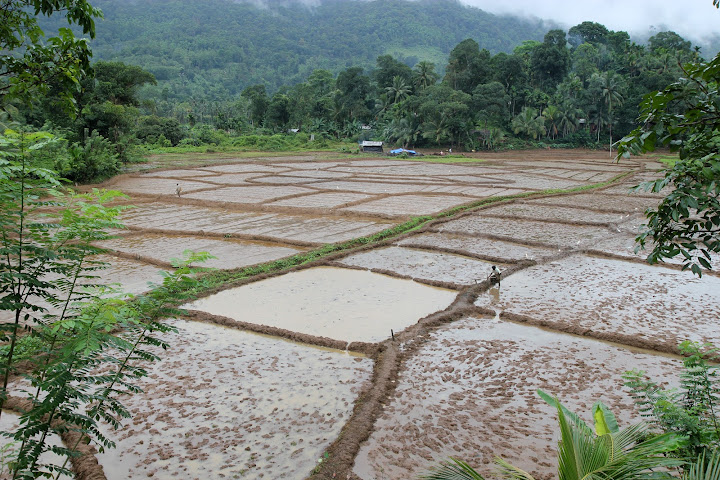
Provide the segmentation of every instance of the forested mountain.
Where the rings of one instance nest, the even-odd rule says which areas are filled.
[[[441,73],[452,48],[465,38],[472,38],[492,53],[510,52],[525,40],[541,40],[550,27],[542,22],[489,14],[479,9],[464,6],[455,0],[383,0],[369,1],[347,0],[325,0],[311,7],[295,2],[270,2],[274,7],[264,8],[252,3],[223,0],[94,0],[93,5],[103,9],[105,19],[97,21],[97,38],[90,43],[96,60],[116,60],[140,66],[154,74],[158,81],[152,96],[178,100],[192,97],[215,101],[234,96],[250,85],[265,84],[270,93],[282,85],[291,85],[305,80],[314,69],[326,69],[334,73],[351,66],[374,67],[378,55],[389,54],[412,67],[420,61],[434,61]]]
[[[22,109],[25,121],[37,127],[56,128],[73,142],[111,142],[122,159],[136,142],[159,146],[232,145],[258,147],[262,137],[272,142],[272,149],[291,130],[301,142],[373,138],[404,146],[460,146],[468,150],[521,147],[538,142],[570,146],[608,146],[635,127],[642,96],[671,84],[684,74],[682,64],[701,60],[701,52],[674,31],[657,32],[644,45],[633,42],[628,34],[588,21],[566,29],[484,13],[453,0],[317,0],[309,7],[293,0],[274,1],[271,8],[243,1],[213,0],[93,0],[105,13],[92,44],[96,63],[72,98],[79,115],[72,118],[61,115],[55,92],[60,87],[50,78],[46,94]],[[61,24],[45,25],[47,32]],[[77,180],[80,174],[62,173]]]

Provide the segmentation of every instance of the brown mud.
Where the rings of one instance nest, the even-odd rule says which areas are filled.
[[[279,326],[268,326],[246,321],[245,315],[213,315],[192,310],[188,317],[206,326],[219,325],[290,339],[301,343],[366,354],[374,363],[370,384],[359,392],[348,420],[324,451],[329,455],[314,469],[313,479],[370,479],[393,471],[391,478],[408,478],[412,472],[397,459],[412,458],[418,468],[428,466],[427,449],[412,442],[427,442],[438,455],[449,454],[440,447],[446,438],[435,428],[428,427],[426,435],[393,438],[386,427],[403,404],[416,410],[433,398],[432,385],[407,379],[440,370],[463,398],[477,397],[476,417],[495,407],[492,399],[501,392],[503,381],[519,387],[514,375],[527,363],[548,388],[563,382],[567,375],[543,371],[541,363],[526,355],[510,370],[495,372],[486,390],[482,381],[463,385],[463,379],[425,359],[425,351],[459,355],[450,344],[438,347],[437,338],[466,330],[468,321],[514,321],[517,328],[546,327],[554,341],[615,342],[619,351],[631,345],[659,353],[675,353],[677,336],[671,331],[644,336],[617,326],[584,324],[579,317],[596,309],[604,313],[606,304],[586,304],[581,315],[572,311],[556,317],[542,308],[524,309],[517,299],[502,304],[526,275],[591,251],[604,261],[623,262],[627,269],[641,266],[640,259],[616,254],[610,240],[626,227],[624,215],[633,216],[659,198],[654,194],[628,194],[627,188],[656,174],[642,169],[658,165],[645,159],[614,163],[607,153],[578,150],[544,151],[464,154],[466,158],[484,159],[480,163],[440,164],[379,158],[316,161],[310,156],[241,161],[227,165],[164,171],[115,178],[111,184],[120,189],[125,181],[134,189],[138,179],[157,185],[198,181],[200,193],[175,195],[173,190],[132,198],[139,207],[127,214],[132,236],[152,234],[268,242],[286,248],[306,248],[363,236],[382,230],[409,216],[435,212],[486,197],[585,186],[629,173],[622,184],[586,192],[547,195],[532,199],[511,199],[434,221],[398,237],[340,253],[289,270],[236,281],[209,294],[235,287],[251,286],[322,266],[340,266],[349,271],[369,270],[397,279],[413,279],[417,282],[456,290],[451,304],[439,312],[418,315],[405,326],[378,339],[351,341]],[[478,445],[469,440],[458,453],[484,465],[491,455],[533,446],[527,440],[517,441],[514,433],[524,434],[530,426],[513,425],[504,441],[498,410],[492,410],[498,421],[486,426],[496,437],[493,444]],[[502,353],[522,345],[516,341],[478,338],[462,345],[487,352],[478,362],[489,376],[488,358],[502,358]],[[483,279],[488,263],[500,265],[504,275],[499,290]],[[650,285],[654,275],[679,272],[676,266],[648,271],[636,285]],[[468,427],[438,414],[438,423],[456,433]],[[386,439],[387,458],[369,459],[380,437]],[[441,262],[450,257],[460,262],[453,271],[442,272]],[[530,403],[505,414],[520,415],[535,404]],[[571,406],[595,400],[573,395]],[[280,302],[291,293],[287,289],[276,294],[273,302]],[[546,475],[552,465],[542,464],[539,474]],[[611,398],[620,402],[626,416],[627,399]],[[553,286],[562,280],[554,277],[544,283]],[[642,325],[648,321],[638,316],[632,321]],[[541,423],[545,436],[552,425]],[[659,283],[655,295],[666,295]],[[561,367],[563,360],[555,358],[552,363]],[[466,431],[477,433],[472,422]],[[609,246],[595,248],[606,240]],[[481,456],[472,457],[475,448]]]

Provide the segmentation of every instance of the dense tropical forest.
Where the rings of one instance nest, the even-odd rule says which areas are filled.
[[[169,147],[271,149],[335,147],[353,151],[357,141],[371,139],[409,148],[504,149],[534,146],[580,146],[606,148],[634,128],[642,95],[670,84],[681,75],[683,63],[701,59],[701,50],[672,31],[658,32],[644,44],[635,43],[625,31],[615,32],[598,23],[584,22],[566,30],[516,18],[495,16],[452,0],[368,2],[328,0],[311,7],[287,1],[266,9],[247,2],[166,0],[140,1],[97,0],[92,7],[101,7],[104,18],[96,23],[97,34],[88,43],[95,60],[91,68],[84,69],[71,99],[56,94],[67,86],[50,78],[45,94],[23,103],[6,98],[21,123],[53,132],[62,144],[53,156],[52,166],[73,181],[87,181],[113,175],[123,165],[148,151]],[[67,24],[63,18],[41,17],[40,26],[49,33]],[[62,107],[68,100],[78,115],[68,116]]]
[[[324,69],[336,73],[351,66],[374,67],[377,56],[388,54],[411,66],[423,60],[433,62],[443,69],[451,49],[465,38],[473,38],[492,53],[509,52],[524,40],[540,40],[550,27],[541,22],[490,14],[479,9],[467,7],[453,0],[426,0],[409,2],[404,0],[368,1],[327,0],[310,8],[299,2],[271,2],[267,9],[252,3],[223,0],[157,0],[140,2],[129,0],[98,0],[93,5],[102,9],[105,18],[97,22],[97,36],[91,43],[95,60],[118,61],[140,66],[154,75],[158,81],[158,87],[148,89],[153,96],[165,96],[172,99],[203,98],[210,101],[222,100],[240,93],[245,87],[261,83],[273,92],[283,85],[291,85],[304,81],[315,69]],[[61,23],[56,19],[48,27],[55,28]]]

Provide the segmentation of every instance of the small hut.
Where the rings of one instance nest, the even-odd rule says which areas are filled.
[[[383,141],[361,141],[361,148],[362,152],[367,153],[384,153],[383,146]]]

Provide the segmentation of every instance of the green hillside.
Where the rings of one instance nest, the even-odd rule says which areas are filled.
[[[143,67],[155,75],[159,83],[149,94],[175,100],[191,98],[210,100],[227,98],[236,95],[249,85],[264,83],[271,92],[283,85],[301,82],[315,69],[326,69],[335,73],[355,64],[371,69],[379,55],[390,54],[411,66],[422,60],[434,61],[440,70],[444,68],[449,51],[463,39],[472,38],[492,53],[509,52],[525,40],[540,40],[550,27],[546,24],[490,14],[452,0],[381,0],[375,1],[327,0],[312,8],[293,2],[269,9],[242,2],[222,0],[96,0],[92,3],[103,10],[106,19],[98,21],[97,37],[92,43],[95,60],[118,60]]]

